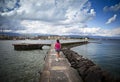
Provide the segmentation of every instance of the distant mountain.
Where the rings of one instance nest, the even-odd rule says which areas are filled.
[[[19,33],[6,32],[2,33],[4,32],[0,32],[0,35],[4,35],[13,36],[24,36],[29,37],[42,36],[49,36],[54,34],[48,34],[34,33],[21,33],[23,34]],[[87,37],[93,39],[120,39],[120,36],[109,37],[107,36],[100,36],[86,35],[87,36],[81,35],[76,35],[72,34],[74,35],[59,35],[62,36],[74,38],[82,38]]]
[[[13,36],[20,36],[22,35],[18,33],[6,32],[0,32],[0,35],[4,35]]]
[[[120,37],[118,36],[88,36],[89,38],[98,39],[120,39]]]
[[[0,36],[1,35],[14,36],[24,36],[29,37],[42,36],[49,36],[53,34],[47,34],[35,33],[19,33],[7,32],[0,32]]]
[[[85,37],[93,39],[120,39],[120,37],[118,36],[112,36],[114,37],[106,36],[99,36],[87,35],[86,36],[82,35],[62,35],[65,36],[73,38],[85,38]]]

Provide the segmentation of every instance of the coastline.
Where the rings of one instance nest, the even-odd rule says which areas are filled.
[[[66,57],[69,61],[71,65],[71,67],[72,67],[77,70],[79,74],[85,82],[90,82],[88,81],[97,82],[120,82],[120,78],[117,78],[117,79],[106,71],[102,70],[99,66],[95,64],[90,60],[86,58],[85,58],[81,55],[80,55],[77,53],[73,51],[68,48],[64,49],[62,51]]]
[[[31,43],[32,42],[32,43],[38,43],[38,42],[41,41],[40,39],[39,41],[37,40],[36,42],[34,39],[33,41],[29,41],[29,40],[23,41],[22,39],[21,41],[17,41],[17,40],[15,40],[13,41],[13,40],[11,41],[10,40],[7,40],[7,41],[1,41],[1,46],[3,46],[3,47],[0,47],[3,48],[3,50],[6,50],[6,53],[7,53],[7,51],[9,52],[9,54],[12,52],[9,52],[10,51],[14,52],[10,55],[15,56],[15,54],[14,53],[17,53],[17,56],[21,56],[21,57],[24,57],[24,56],[22,56],[23,55],[26,54],[26,56],[25,57],[29,56],[28,57],[33,57],[33,56],[31,52],[34,52],[34,51],[31,51],[30,52],[28,51],[26,52],[26,51],[24,51],[24,54],[21,55],[20,53],[23,53],[23,52],[20,52],[18,53],[18,51],[12,51],[12,50],[15,50],[13,49],[12,45],[11,45],[12,43],[21,43],[21,42],[25,42],[26,43],[27,42],[27,43]],[[38,52],[42,52],[42,50],[39,51],[36,50],[35,52],[36,53],[36,56],[42,56],[42,55],[37,55]],[[69,49],[71,49],[69,45],[66,47],[67,50],[69,46]],[[46,42],[48,43],[47,41],[42,41],[42,43],[46,43]],[[19,70],[17,69],[17,74],[18,74]],[[28,56],[26,53],[30,53]],[[9,55],[5,57],[9,57]],[[18,79],[15,77],[15,79]],[[10,43],[8,44],[8,42]],[[6,47],[8,48],[6,49]],[[8,51],[7,49],[9,49]],[[81,55],[81,53],[79,53]],[[83,56],[84,54],[82,54]],[[65,45],[64,48],[65,48]],[[43,53],[46,54],[46,53]],[[31,56],[30,56],[31,53]],[[24,74],[24,73],[21,73]],[[4,48],[5,47],[5,49]],[[79,48],[78,49],[79,50]],[[40,58],[38,57],[38,58]],[[35,60],[35,61],[37,61]],[[31,65],[31,66],[33,66]],[[100,66],[100,67],[102,67]],[[22,70],[20,69],[20,70]],[[10,74],[10,75],[12,75]],[[52,41],[51,41],[52,42]],[[4,45],[4,46],[3,46]],[[84,46],[84,45],[83,45]],[[71,46],[72,47],[72,46]],[[1,50],[2,50],[2,49]],[[75,52],[76,52],[76,51]],[[77,53],[78,53],[78,52]],[[19,54],[19,55],[18,55]],[[11,57],[10,57],[11,58]],[[18,58],[18,57],[17,58]],[[20,58],[20,57],[19,57]],[[37,59],[37,58],[36,58]],[[31,60],[31,59],[30,59]],[[32,59],[33,60],[33,59]],[[16,63],[16,62],[15,62]],[[24,63],[23,64],[24,64]],[[22,65],[22,64],[21,64]],[[27,66],[28,67],[28,66]],[[23,69],[23,68],[22,68]],[[38,69],[39,69],[39,68]],[[41,69],[41,68],[40,68]],[[20,77],[20,76],[19,76]],[[118,82],[119,82],[119,81]]]

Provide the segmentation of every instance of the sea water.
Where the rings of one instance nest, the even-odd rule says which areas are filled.
[[[39,82],[40,75],[39,72],[43,69],[44,65],[44,58],[47,53],[48,52],[50,47],[46,46],[43,47],[43,50],[39,50],[22,51],[18,51],[14,50],[14,46],[11,44],[20,43],[52,43],[56,41],[50,40],[1,40],[0,43],[0,82]],[[120,49],[120,40],[104,40],[100,41],[95,41],[98,43],[92,42],[88,44],[79,46],[73,48],[71,49],[75,51],[79,54],[82,55],[87,58],[88,58],[98,65],[103,69],[110,72],[111,74],[117,76],[115,77],[120,77]],[[72,42],[76,40],[74,40],[63,40],[60,42]],[[77,41],[79,41],[78,39]]]
[[[14,50],[14,46],[11,44],[26,43],[32,43],[30,44],[38,43],[38,44],[42,43],[46,43],[50,44],[55,42],[55,40],[0,40],[0,82],[39,82],[40,76],[39,72],[43,69],[44,65],[44,58],[46,54],[47,56],[47,52],[48,52],[50,47],[46,46],[43,46],[43,50],[38,49],[38,50],[19,51]],[[59,42],[69,42],[78,41],[80,40],[62,40]]]
[[[79,54],[84,56],[83,57],[87,58],[91,60],[96,64],[102,68],[104,70],[108,71],[109,73],[117,78],[120,78],[120,40],[102,40],[98,41],[92,41],[92,42],[85,45],[78,46],[71,49],[73,50]]]
[[[45,41],[39,40],[1,40],[0,43],[0,82],[38,82],[40,77],[39,71],[40,72],[43,68],[44,62],[44,58],[47,53],[49,49],[49,47],[47,46],[42,49],[44,50],[39,50],[38,48],[38,50],[22,51],[18,51],[14,50],[14,46],[11,44],[20,43],[50,43],[53,41],[49,41],[43,40]]]

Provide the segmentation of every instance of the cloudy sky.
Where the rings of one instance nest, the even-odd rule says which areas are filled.
[[[118,0],[0,0],[0,31],[18,33],[31,33],[50,34],[54,34],[63,35],[67,34],[84,35],[90,35],[109,36],[120,36],[120,1]]]

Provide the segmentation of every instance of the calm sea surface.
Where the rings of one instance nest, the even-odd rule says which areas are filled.
[[[43,50],[39,50],[23,51],[16,51],[14,50],[14,46],[12,46],[12,44],[19,43],[50,43],[50,44],[56,41],[52,40],[0,40],[0,82],[38,82],[40,76],[38,72],[43,69],[44,63],[44,58],[47,53],[48,52],[50,47],[46,46],[43,47]],[[63,42],[71,42],[71,40],[66,40],[68,41],[60,41]]]
[[[82,55],[87,58],[91,60],[98,65],[103,69],[108,71],[109,72],[113,75],[120,78],[120,40],[104,40],[100,41],[96,41],[100,43],[89,43],[89,44],[76,47],[72,48],[72,50],[73,50],[80,54],[81,55]]]
[[[5,40],[6,41],[2,40],[4,41],[0,41],[0,82],[38,82],[40,76],[38,72],[41,70],[42,70],[44,62],[44,58],[46,54],[49,49],[49,47],[44,47],[43,50],[39,50],[23,51],[15,51],[13,46],[12,45],[12,44],[19,43],[49,43],[53,41],[45,41],[37,40],[39,41],[31,40],[25,40],[21,41],[23,40],[17,41],[19,40],[15,41]]]
[[[39,50],[23,51],[15,51],[13,46],[12,45],[12,44],[19,43],[50,43],[55,41],[49,40],[15,40],[17,41],[9,40],[1,40],[0,43],[0,82],[38,82],[40,76],[38,72],[43,69],[44,63],[44,58],[46,54],[49,50],[49,47],[43,47],[43,50]],[[90,59],[101,67],[105,70],[109,71],[112,74],[118,76],[116,77],[120,77],[120,49],[120,41],[112,40],[113,41],[107,40],[103,41],[100,41],[100,43],[89,43],[89,44],[76,47],[75,47],[71,49],[77,52],[81,55]],[[60,41],[63,42],[70,42],[68,41]]]

